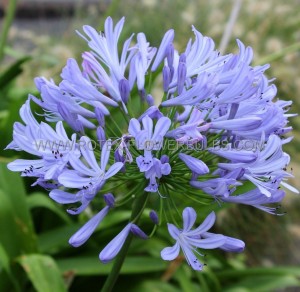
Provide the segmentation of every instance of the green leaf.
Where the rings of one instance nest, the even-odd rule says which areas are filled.
[[[144,281],[135,286],[134,288],[129,291],[134,292],[141,292],[139,291],[148,292],[179,292],[183,290],[180,290],[175,286],[165,282],[159,281],[153,281],[147,280],[149,281]]]
[[[209,285],[207,281],[205,275],[204,277],[203,273],[199,273],[195,272],[195,274],[198,280],[200,285],[203,292],[209,292],[211,291],[209,287]]]
[[[31,58],[27,56],[28,57],[24,57],[18,60],[5,70],[0,76],[0,89],[3,89],[23,71],[21,67],[23,63],[24,63],[31,59]]]
[[[270,63],[282,58],[291,53],[296,52],[300,50],[300,42],[297,42],[274,53],[264,57],[256,61],[255,64],[261,64]]]
[[[10,265],[10,259],[2,244],[0,244],[0,279],[1,283],[3,280],[4,282],[3,273],[1,278],[1,272],[5,271],[6,274],[11,283],[13,283],[14,287],[16,291],[20,291],[20,288],[17,282],[15,277],[13,276]]]
[[[216,276],[221,279],[226,279],[245,277],[250,276],[271,275],[277,276],[284,275],[292,275],[298,277],[300,277],[300,267],[296,266],[294,267],[283,267],[263,268],[252,268],[237,270],[230,270],[219,272],[216,273]]]
[[[19,174],[8,171],[5,163],[0,162],[0,202],[1,200],[0,209],[0,234],[5,234],[5,236],[1,236],[0,241],[10,258],[13,258],[24,252],[32,252],[36,251],[36,237],[33,228],[33,224],[26,203],[26,196],[22,180],[19,175]]]
[[[1,200],[0,209],[0,233],[6,236],[1,236],[0,241],[3,246],[9,255],[10,258],[17,256],[23,252],[30,252],[35,250],[35,238],[27,224],[21,218],[18,213],[18,212],[11,202],[8,197],[9,195],[0,190],[0,202]]]
[[[176,272],[174,275],[174,278],[178,281],[182,291],[187,292],[193,291],[193,286],[190,267],[187,267],[182,265]],[[186,268],[190,269],[188,270],[186,270]]]
[[[235,292],[242,291],[256,291],[265,292],[277,290],[282,288],[293,287],[299,287],[300,282],[295,277],[287,275],[281,276],[262,276],[250,277],[242,280],[237,283],[229,287],[226,289],[221,290],[230,292],[237,291]]]
[[[104,264],[100,261],[97,254],[94,256],[79,257],[73,258],[56,260],[59,267],[64,273],[68,273],[72,272],[76,275],[106,275],[110,273],[112,267],[112,263]],[[164,261],[159,258],[139,257],[127,257],[121,270],[121,274],[137,274],[155,272],[163,271],[168,267],[168,263]]]
[[[64,282],[60,271],[57,266],[55,262],[51,257],[45,255],[31,254],[30,255],[22,256],[18,259],[19,262],[25,271],[32,283],[35,288],[38,292],[62,292],[67,291],[64,285]]]
[[[57,215],[64,221],[67,223],[72,223],[72,221],[69,215],[65,213],[65,211],[61,209],[59,205],[57,204],[52,200],[45,194],[41,193],[34,193],[27,197],[27,202],[29,209],[38,208],[42,207],[50,210]]]
[[[39,250],[43,253],[53,254],[60,250],[69,246],[68,240],[81,226],[81,224],[73,224],[71,225],[66,225],[43,233],[38,236],[38,242]]]
[[[9,257],[2,244],[0,244],[0,271],[5,270],[9,275],[10,273],[10,262],[9,264],[10,260]]]

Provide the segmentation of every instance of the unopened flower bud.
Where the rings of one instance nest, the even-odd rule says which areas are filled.
[[[107,205],[108,206],[111,208],[113,208],[115,203],[115,199],[113,195],[110,193],[106,194],[105,193],[104,198],[105,202]]]
[[[105,126],[105,122],[104,115],[100,108],[96,107],[95,110],[95,112],[96,118],[100,126],[103,127]]]
[[[164,92],[167,92],[168,91],[171,79],[171,77],[170,68],[168,66],[164,66],[163,69],[163,88]]]
[[[131,232],[135,235],[143,239],[148,239],[148,237],[137,225],[133,224],[131,226]]]
[[[119,89],[122,101],[126,104],[127,104],[129,96],[130,90],[129,83],[127,79],[124,78],[120,80],[119,85]]]
[[[101,126],[99,126],[96,131],[97,137],[99,143],[101,148],[102,148],[105,142],[106,142],[106,138],[104,130]]]
[[[159,218],[157,214],[154,210],[151,210],[149,216],[152,222],[157,225],[159,224]]]
[[[149,106],[153,106],[154,104],[154,97],[153,99],[152,95],[148,94],[146,98],[146,100]]]

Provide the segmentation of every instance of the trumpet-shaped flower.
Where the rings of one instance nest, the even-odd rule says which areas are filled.
[[[263,149],[254,154],[251,150],[248,155],[243,151],[240,156],[236,150],[221,150],[217,151],[211,150],[210,151],[233,161],[230,163],[219,163],[218,166],[222,169],[230,171],[237,169],[243,169],[244,173],[241,179],[249,180],[250,181],[257,186],[261,193],[270,198],[273,188],[267,183],[272,179],[276,180],[278,176],[285,177],[291,176],[284,169],[289,162],[291,157],[282,151],[282,143],[279,137],[274,134],[270,136],[268,141]]]
[[[94,155],[94,151],[89,147],[93,147],[91,141],[88,137],[83,136],[80,140],[80,151],[85,162],[84,164],[82,160],[78,158],[74,158],[70,159],[70,163],[74,170],[65,170],[59,177],[59,182],[63,185],[68,188],[72,188],[83,189],[92,196],[96,193],[106,180],[113,176],[123,167],[123,163],[119,162],[114,163],[108,170],[106,170],[108,162],[111,149],[111,141],[109,140],[104,144],[102,148],[100,166],[98,163]],[[89,164],[88,168],[85,163]]]
[[[153,158],[153,164],[149,169],[145,171],[145,176],[148,180],[149,178],[149,183],[147,187],[146,186],[145,191],[150,192],[157,192],[158,190],[158,186],[157,179],[159,179],[164,175],[168,175],[171,173],[171,169],[170,164],[166,161],[167,162],[162,161],[162,159]],[[138,160],[137,159],[138,167],[139,165],[141,171],[143,163],[143,161],[140,165]]]
[[[135,138],[137,148],[145,151],[160,150],[162,146],[163,139],[171,124],[171,120],[166,117],[162,117],[158,119],[155,128],[153,126],[153,120],[149,116],[145,116],[142,120],[143,129],[141,129],[140,122],[136,119],[131,119],[128,130],[131,135]],[[154,128],[154,132],[153,129]]]
[[[216,217],[214,212],[210,213],[206,218],[201,225],[199,225],[196,229],[192,229],[197,217],[195,210],[190,207],[188,207],[183,210],[182,216],[183,218],[183,229],[178,228],[172,224],[168,224],[168,230],[171,236],[176,242],[174,246],[165,248],[161,251],[161,255],[162,259],[167,260],[174,260],[179,254],[181,248],[189,265],[195,270],[202,270],[204,265],[200,262],[195,254],[201,255],[197,250],[197,248],[208,249],[212,249],[224,247],[226,248],[226,244],[228,244],[229,240],[227,237],[219,234],[214,234],[210,233],[207,237],[207,231],[214,225]],[[233,240],[230,242],[234,244]],[[233,246],[231,250],[234,250]]]
[[[67,204],[79,202],[81,203],[81,207],[74,209],[70,209],[67,211],[71,214],[77,214],[82,212],[86,208],[97,193],[103,186],[105,184],[106,180],[113,176],[119,171],[120,171],[124,164],[121,162],[117,162],[110,166],[109,170],[106,170],[111,149],[111,141],[109,140],[104,144],[102,148],[100,166],[97,162],[93,151],[90,147],[92,147],[91,140],[85,136],[80,139],[80,149],[84,162],[78,158],[73,158],[69,160],[73,168],[72,170],[66,170],[57,178],[61,185],[67,188],[74,188],[79,190],[75,195],[60,189],[52,190],[50,193],[50,197],[54,200],[62,204]],[[86,166],[87,163],[89,167]]]
[[[47,180],[54,179],[56,180],[57,178],[65,168],[71,158],[80,156],[76,144],[76,134],[73,134],[70,141],[63,126],[62,122],[57,122],[55,130],[45,123],[38,123],[35,119],[30,108],[30,100],[27,100],[20,110],[20,114],[25,124],[15,123],[13,134],[13,141],[5,148],[8,149],[23,150],[38,157],[38,159],[18,159],[8,164],[8,168],[13,171],[21,171],[23,176],[29,176],[36,177]]]

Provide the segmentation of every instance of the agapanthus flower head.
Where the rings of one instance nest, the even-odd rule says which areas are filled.
[[[107,17],[102,33],[87,25],[83,26],[83,33],[78,33],[88,45],[83,49],[81,65],[71,58],[67,60],[61,74],[62,81],[57,84],[42,77],[35,78],[35,83],[40,96],[30,96],[19,111],[23,122],[14,124],[13,139],[6,149],[28,152],[33,158],[18,159],[8,164],[8,168],[36,180],[32,184],[37,184],[50,191],[49,195],[56,203],[67,205],[67,212],[76,215],[87,210],[90,218],[69,240],[70,244],[76,247],[85,243],[111,212],[133,207],[131,218],[114,238],[104,247],[99,256],[100,260],[106,264],[117,256],[128,238],[134,235],[145,240],[153,236],[158,228],[166,228],[175,242],[175,246],[163,248],[161,255],[164,260],[172,260],[177,257],[181,249],[193,269],[202,271],[203,265],[197,258],[202,255],[198,249],[210,249],[219,248],[225,251],[241,252],[245,245],[241,240],[209,232],[217,217],[212,211],[202,223],[193,229],[196,219],[196,212],[202,215],[202,205],[210,203],[217,212],[224,203],[250,205],[271,214],[281,215],[276,205],[283,199],[285,192],[281,187],[299,192],[285,181],[292,176],[287,167],[291,159],[282,147],[293,139],[284,135],[292,130],[287,120],[295,114],[287,114],[291,101],[274,100],[277,92],[276,87],[264,73],[270,65],[252,66],[253,50],[238,40],[239,53],[222,55],[216,49],[212,39],[203,35],[193,27],[194,39],[189,41],[183,51],[177,51],[174,42],[175,33],[172,29],[166,32],[158,48],[152,47],[144,33],[129,36],[122,45],[121,36],[125,18],[114,24],[112,18]],[[153,229],[149,236],[138,222],[146,207],[152,210],[147,218]],[[42,109],[37,113],[44,121],[38,122],[30,108],[31,100]],[[160,75],[163,82],[153,82]],[[161,90],[152,90],[156,86],[162,86]],[[183,227],[177,225],[182,219]]]

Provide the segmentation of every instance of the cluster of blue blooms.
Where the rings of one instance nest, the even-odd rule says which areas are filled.
[[[124,17],[114,26],[111,18],[106,18],[104,32],[98,32],[90,26],[83,26],[84,34],[78,33],[88,44],[90,51],[82,54],[83,61],[81,68],[74,59],[69,59],[61,74],[62,81],[58,85],[42,77],[34,79],[40,97],[30,96],[20,110],[23,123],[15,122],[13,133],[13,140],[6,148],[32,154],[36,159],[18,159],[8,164],[9,170],[21,172],[22,176],[37,178],[34,183],[50,191],[50,197],[58,203],[68,205],[68,214],[78,214],[91,207],[91,203],[96,196],[104,197],[105,207],[95,215],[68,240],[75,247],[84,244],[112,209],[122,206],[131,206],[131,201],[145,193],[151,194],[161,202],[178,198],[189,198],[199,202],[217,202],[216,207],[225,202],[250,205],[272,214],[281,215],[276,204],[282,200],[285,194],[281,186],[297,191],[285,181],[293,175],[286,170],[291,157],[282,150],[282,145],[290,142],[292,138],[283,136],[292,130],[287,121],[293,114],[287,114],[292,101],[274,100],[277,88],[264,74],[269,65],[251,67],[253,51],[238,41],[239,53],[222,56],[215,48],[213,40],[204,36],[193,27],[195,38],[189,41],[183,53],[179,53],[173,46],[174,30],[166,31],[158,49],[151,46],[143,33],[138,33],[135,43],[131,35],[120,48],[118,43],[124,23]],[[167,226],[171,237],[175,240],[175,245],[161,250],[161,257],[165,260],[174,260],[182,249],[188,263],[194,270],[203,270],[203,265],[197,258],[202,255],[197,249],[212,249],[219,248],[226,251],[241,252],[245,245],[243,241],[234,238],[208,232],[216,220],[215,212],[210,213],[200,225],[193,230],[197,215],[192,207],[177,205],[182,211],[183,229],[161,207],[159,216],[155,210],[150,212],[150,218],[156,227],[166,223],[163,217],[171,219]],[[144,239],[150,237],[138,227],[135,220],[131,220],[122,230],[100,253],[100,260],[105,263],[113,259],[119,252],[130,233]],[[38,122],[31,111],[31,101],[42,108],[45,122]],[[100,150],[90,147],[94,140],[99,142]],[[161,91],[152,91],[154,78],[157,87],[161,86]],[[205,146],[201,151],[196,151],[194,146],[200,143]],[[170,141],[176,142],[177,148],[168,147]],[[257,147],[245,147],[250,140]],[[124,194],[124,184],[128,186],[128,194]],[[122,115],[122,121],[115,119],[117,114]],[[134,192],[129,191],[134,184]]]

